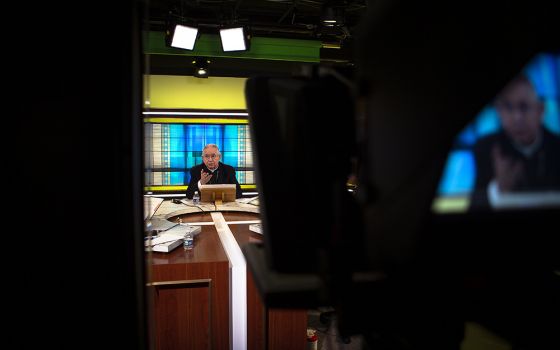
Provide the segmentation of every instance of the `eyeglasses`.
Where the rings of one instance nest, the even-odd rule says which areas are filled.
[[[218,155],[216,154],[203,154],[203,158],[208,159],[214,159],[218,158]]]
[[[500,110],[510,113],[517,111],[523,114],[526,114],[532,111],[538,107],[538,104],[525,102],[513,103],[506,101],[499,101],[497,104],[497,108]]]

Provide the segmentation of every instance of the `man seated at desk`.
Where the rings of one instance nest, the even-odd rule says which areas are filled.
[[[236,184],[236,198],[241,198],[242,196],[241,188],[236,178],[235,171],[233,167],[220,162],[221,154],[217,145],[215,144],[208,144],[203,147],[202,156],[203,163],[195,166],[190,169],[191,178],[186,192],[186,196],[188,199],[192,199],[194,192],[199,190],[199,185],[214,184]]]
[[[495,106],[501,125],[501,130],[479,140],[474,148],[477,175],[473,194],[471,200],[471,209],[501,208],[506,202],[507,195],[534,194],[533,198],[527,197],[525,202],[518,201],[517,207],[530,206],[549,203],[558,204],[558,194],[560,190],[560,138],[555,134],[549,131],[543,124],[545,105],[528,76],[520,75],[515,78],[498,96],[495,102]]]

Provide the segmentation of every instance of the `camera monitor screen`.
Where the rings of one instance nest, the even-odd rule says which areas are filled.
[[[200,185],[199,188],[202,202],[213,202],[218,201],[227,202],[231,202],[235,201],[236,197],[236,184],[212,184],[210,185]]]
[[[447,160],[432,209],[437,213],[459,213],[504,210],[560,207],[560,54],[543,53],[534,57],[517,76],[513,78],[456,138]]]

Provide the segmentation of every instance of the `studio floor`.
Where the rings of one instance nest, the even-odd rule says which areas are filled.
[[[334,309],[326,308],[318,309],[308,311],[308,328],[315,330],[318,337],[317,350],[363,350],[368,349],[363,340],[362,336],[358,335],[353,336],[348,339],[342,339],[338,333],[336,325],[336,318],[331,319],[330,323],[326,324],[322,322],[320,316],[322,312],[332,311]],[[494,334],[478,324],[469,322],[465,324],[465,337],[461,345],[460,350],[511,350],[511,346],[508,342]]]

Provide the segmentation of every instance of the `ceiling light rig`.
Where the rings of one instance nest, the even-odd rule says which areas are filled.
[[[175,48],[183,49],[193,51],[200,32],[195,26],[190,26],[179,24],[172,24],[167,29],[165,37],[166,45]],[[222,27],[219,31],[221,44],[223,52],[245,51],[249,50],[251,37],[246,27],[242,26],[231,26],[227,27]]]
[[[186,9],[191,17],[184,17],[183,3],[179,13],[176,8],[167,13],[165,42],[168,47],[170,47],[194,51],[196,42],[202,31],[206,34],[220,34],[221,47],[223,52],[245,51],[249,50],[251,36],[249,33],[247,26],[238,23],[237,16],[235,10],[230,14],[222,13],[220,24],[211,21],[207,23],[196,20],[196,11],[192,9]]]
[[[216,53],[227,53],[219,56],[231,56],[235,54],[229,51],[243,51],[243,46],[230,48],[223,37],[227,31],[235,26],[245,33],[241,36],[247,43],[247,49],[251,50],[248,45],[253,36],[257,37],[314,40],[318,40],[329,43],[338,41],[342,42],[353,37],[361,18],[365,13],[371,0],[261,0],[257,1],[223,0],[199,0],[195,1],[177,0],[165,0],[166,7],[161,1],[151,1],[148,31],[169,32],[169,43],[167,47],[180,54],[179,50],[186,50],[185,55],[198,56],[197,50],[206,50],[199,55],[210,55],[206,49]],[[190,45],[171,45],[176,24],[197,30],[196,41],[192,50],[192,40]],[[196,42],[204,38],[204,45]],[[172,20],[175,26],[167,26]]]

